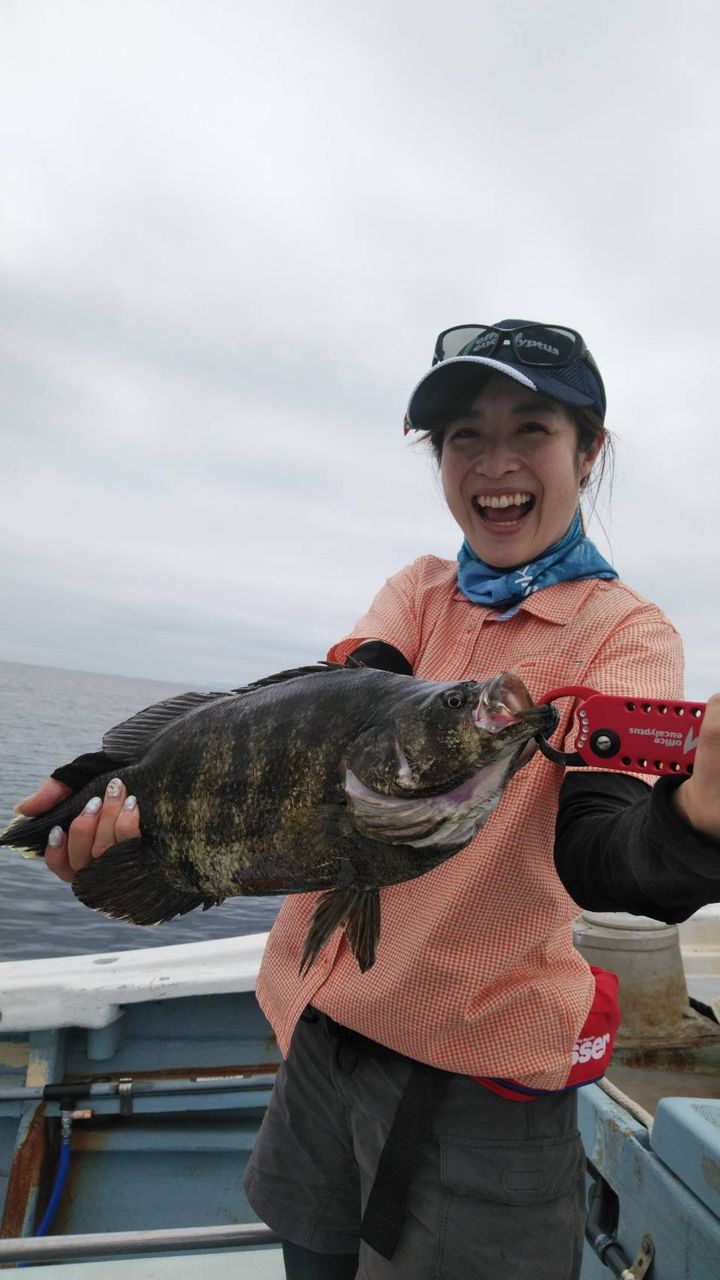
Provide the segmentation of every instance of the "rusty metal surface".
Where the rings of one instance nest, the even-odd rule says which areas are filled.
[[[126,1117],[119,1115],[93,1114],[87,1119],[76,1123],[73,1128],[73,1155],[77,1157],[89,1153],[125,1152],[147,1148],[148,1161],[153,1154],[186,1150],[202,1155],[227,1149],[237,1153],[241,1146],[242,1121],[238,1122],[238,1113],[222,1113],[214,1116],[191,1112],[188,1121],[179,1123],[175,1114],[150,1113]],[[245,1221],[241,1214],[236,1220]]]
[[[21,1236],[24,1229],[29,1204],[45,1186],[48,1172],[48,1145],[46,1139],[46,1103],[41,1103],[36,1108],[28,1124],[25,1136],[16,1150],[10,1170],[2,1222],[0,1226],[0,1238]]]
[[[280,1063],[271,1061],[248,1064],[229,1064],[195,1067],[186,1065],[171,1068],[165,1067],[154,1070],[144,1070],[100,1071],[92,1074],[68,1072],[61,1083],[89,1083],[95,1081],[109,1082],[132,1076],[133,1081],[142,1081],[184,1079],[223,1079],[227,1077],[252,1076],[266,1074],[272,1077],[277,1071]]]
[[[636,1044],[625,1046],[616,1046],[614,1060],[623,1065],[637,1069],[663,1069],[686,1075],[701,1073],[720,1074],[720,1037],[713,1040],[702,1040],[683,1044],[655,1045]]]
[[[676,1055],[676,1062],[672,1060],[673,1054],[662,1055],[670,1061],[641,1064],[628,1064],[615,1060],[607,1074],[610,1081],[654,1115],[659,1101],[664,1097],[720,1098],[720,1073],[716,1070],[696,1068],[684,1061],[681,1053]]]
[[[620,974],[620,1002],[622,1021],[617,1040],[632,1039],[667,1039],[673,1036],[684,1036],[684,1012],[687,1005],[687,990],[678,947],[677,968],[660,966],[655,970],[648,966],[648,960],[657,958],[653,952],[642,957],[646,966],[636,975],[631,971]],[[638,960],[633,953],[624,953],[619,957],[627,964],[629,959]]]
[[[0,1040],[0,1075],[6,1069],[13,1072],[26,1071],[29,1058],[29,1046],[27,1040]]]
[[[681,1020],[673,1025],[664,1027],[660,1024],[654,1029],[648,1021],[638,1030],[626,1025],[621,1027],[618,1033],[616,1046],[624,1051],[637,1046],[638,1049],[663,1049],[674,1048],[685,1051],[704,1046],[720,1045],[720,1024],[699,1014],[687,1006]]]
[[[696,1014],[686,1020],[688,1028],[696,1033],[684,1043],[646,1045],[648,1044],[617,1045],[608,1078],[653,1115],[662,1097],[720,1098],[720,1027]]]

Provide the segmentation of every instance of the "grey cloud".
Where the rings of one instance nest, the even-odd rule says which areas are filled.
[[[599,506],[618,565],[638,590],[663,604],[685,634],[691,680],[710,688],[718,637],[712,601],[719,538],[716,491],[720,441],[714,420],[718,185],[713,165],[718,94],[712,51],[719,15],[704,7],[702,24],[683,22],[644,0],[636,5],[455,5],[451,14],[430,4],[296,5],[105,3],[100,11],[77,0],[14,7],[4,44],[0,121],[5,176],[0,247],[4,484],[0,516],[4,633],[0,657],[226,684],[321,653],[361,613],[386,576],[424,551],[453,557],[459,541],[426,458],[402,442],[401,423],[408,393],[428,365],[435,331],[455,322],[520,314],[570,323],[587,336],[609,386],[610,423],[620,436],[614,504]],[[608,542],[596,520],[590,531],[604,550]]]

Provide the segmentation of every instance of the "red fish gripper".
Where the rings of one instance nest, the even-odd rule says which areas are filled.
[[[692,773],[696,748],[706,704],[679,700],[605,695],[585,686],[568,686],[552,690],[539,701],[541,705],[566,697],[581,698],[577,713],[579,726],[573,752],[561,751],[539,735],[537,740],[541,751],[554,762],[569,765],[602,768],[634,773],[688,775]]]

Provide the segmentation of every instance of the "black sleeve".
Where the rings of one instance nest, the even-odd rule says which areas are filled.
[[[114,769],[119,763],[103,751],[82,754],[67,765],[61,766],[54,770],[50,776],[66,784],[74,791],[80,790],[83,786],[94,778]]]
[[[653,788],[635,778],[607,772],[567,773],[561,789],[556,831],[555,862],[559,877],[574,900],[583,908],[601,911],[625,911],[673,923],[684,920],[705,904],[720,901],[720,843],[697,833],[676,811],[670,795],[683,779],[660,778]]]
[[[385,642],[374,640],[370,640],[362,643],[352,652],[351,657],[359,660],[367,666],[400,674],[413,675],[411,665],[406,658],[397,648]]]

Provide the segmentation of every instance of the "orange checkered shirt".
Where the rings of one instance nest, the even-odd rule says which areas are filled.
[[[270,934],[257,985],[258,999],[286,1055],[299,1014],[309,1002],[339,1022],[414,1059],[463,1074],[509,1078],[533,1088],[553,1090],[565,1085],[576,1037],[587,1016],[595,987],[588,966],[573,946],[571,923],[579,911],[558,878],[553,863],[554,829],[563,770],[539,754],[511,780],[496,811],[468,847],[417,880],[381,888],[381,934],[377,963],[363,975],[340,928],[302,979],[297,974],[305,937],[318,894],[289,895]],[[365,639],[383,640],[403,652],[417,677],[443,681],[489,678],[507,670],[520,676],[536,700],[555,687],[583,684],[604,693],[674,699],[682,696],[683,655],[680,637],[662,612],[620,581],[594,580],[563,582],[529,595],[512,618],[499,622],[497,611],[471,603],[457,591],[456,563],[426,555],[388,580],[350,635],[329,650],[329,660],[341,662]],[[562,727],[567,750],[574,746],[573,705],[566,699]]]

